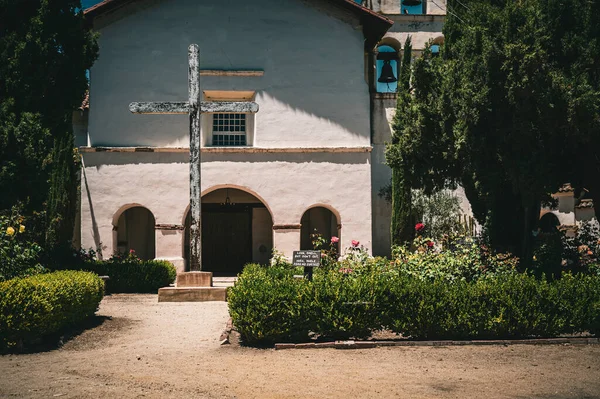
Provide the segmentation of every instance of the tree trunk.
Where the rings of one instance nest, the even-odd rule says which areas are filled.
[[[414,237],[414,220],[412,216],[411,190],[404,178],[403,171],[397,167],[392,170],[392,210],[391,235],[392,245],[403,245],[412,241]]]
[[[47,204],[47,220],[46,243],[47,248],[53,248],[59,246],[64,247],[70,245],[73,237],[73,232],[76,214],[77,196],[77,172],[78,164],[74,158],[74,146],[72,130],[65,126],[65,131],[60,136],[55,138],[52,153],[52,160],[50,180],[50,187]]]

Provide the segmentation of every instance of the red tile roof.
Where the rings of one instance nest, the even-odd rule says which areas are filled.
[[[566,183],[561,187],[560,187],[558,191],[561,193],[566,192],[574,192],[575,190],[571,185],[571,183]]]
[[[84,110],[89,109],[89,90],[86,90],[85,96],[79,108],[80,110]]]
[[[588,208],[594,208],[593,200],[591,199],[582,199],[580,202],[575,208],[579,209]]]

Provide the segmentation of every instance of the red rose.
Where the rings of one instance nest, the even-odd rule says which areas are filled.
[[[425,227],[423,223],[417,223],[415,226],[415,230],[418,232],[422,231]]]
[[[430,241],[427,241],[427,245],[430,249],[431,248],[434,246],[434,242]]]
[[[352,240],[352,247],[356,248],[357,247],[360,245],[360,242],[355,240]]]

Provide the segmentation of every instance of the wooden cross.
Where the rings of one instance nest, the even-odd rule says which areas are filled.
[[[140,114],[188,114],[190,123],[189,139],[190,157],[190,211],[191,215],[190,236],[190,271],[202,271],[201,230],[201,183],[200,118],[202,113],[257,113],[259,106],[254,102],[201,102],[199,54],[198,44],[191,44],[188,49],[189,66],[188,71],[188,79],[189,101],[185,102],[132,102],[129,106],[130,112]]]

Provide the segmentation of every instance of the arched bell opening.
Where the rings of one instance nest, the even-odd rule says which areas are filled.
[[[398,85],[399,66],[399,62],[398,50],[386,44],[379,46],[376,58],[376,91],[379,93],[396,93]]]
[[[401,10],[401,14],[425,14],[425,1],[421,0],[400,0]]]
[[[320,235],[325,241],[328,250],[332,237],[340,238],[340,222],[335,214],[329,209],[322,206],[317,206],[309,209],[304,213],[301,219],[301,237],[300,250],[308,250],[315,249],[313,243],[315,235]],[[337,248],[339,252],[339,242]]]
[[[264,203],[254,195],[239,189],[226,187],[209,192],[202,197],[202,270],[212,272],[216,276],[234,276],[240,273],[245,265],[249,263],[267,264],[270,259],[273,247],[273,223],[271,214]],[[183,248],[186,270],[189,270],[190,232],[191,216],[189,210],[186,212]]]
[[[134,206],[126,209],[115,218],[117,221],[114,227],[115,231],[115,243],[114,248],[116,253],[126,254],[132,252],[138,257],[143,260],[150,260],[155,258],[155,218],[151,211],[144,207],[140,206]]]
[[[441,48],[444,42],[444,38],[443,36],[439,36],[437,37],[431,41],[430,46],[430,50],[431,52],[434,57],[439,55],[440,51]]]

